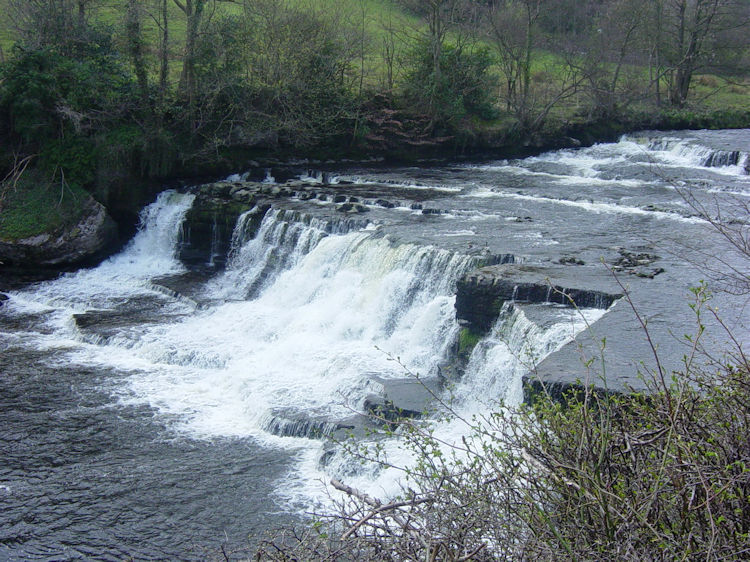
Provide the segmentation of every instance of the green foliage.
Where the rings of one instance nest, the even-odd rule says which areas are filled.
[[[481,336],[474,333],[468,328],[464,328],[460,330],[459,339],[458,352],[459,356],[469,356],[474,348],[479,342],[481,340]]]
[[[467,115],[475,115],[485,119],[497,118],[497,113],[493,106],[490,95],[492,88],[489,70],[493,61],[487,48],[469,49],[452,45],[444,45],[441,50],[438,73],[432,56],[430,43],[426,40],[420,40],[415,46],[409,59],[411,68],[406,76],[404,88],[406,96],[414,105],[428,108],[436,124],[440,126],[455,126],[460,119]]]
[[[89,58],[77,59],[64,56],[53,48],[32,51],[22,51],[2,68],[2,81],[0,85],[0,111],[10,125],[10,133],[31,151],[41,154],[40,163],[51,171],[62,170],[68,180],[83,185],[92,181],[95,159],[94,136],[110,122],[119,119],[127,106],[127,98],[130,92],[130,79],[111,55],[96,53]]]
[[[79,187],[59,181],[54,183],[41,174],[28,171],[21,179],[15,189],[6,189],[1,203],[0,224],[0,239],[8,241],[17,240],[44,233],[51,233],[63,228],[76,224],[80,219],[89,195]]]
[[[81,187],[89,184],[94,180],[96,167],[96,149],[92,140],[75,136],[51,140],[43,145],[40,156],[40,165],[50,172],[52,176],[59,176],[61,180],[69,184]]]
[[[41,142],[48,138],[58,138],[68,133],[81,134],[120,110],[129,91],[130,79],[113,56],[99,52],[81,60],[65,56],[51,47],[39,50],[18,52],[15,57],[2,67],[2,81],[0,85],[0,108],[7,116],[13,130],[25,143]]]

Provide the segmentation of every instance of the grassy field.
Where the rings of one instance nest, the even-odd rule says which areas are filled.
[[[403,53],[406,48],[406,36],[411,35],[422,26],[418,18],[405,12],[392,0],[281,0],[291,7],[313,10],[325,16],[331,14],[342,25],[352,29],[365,30],[363,78],[366,85],[377,86],[382,85],[386,72],[382,54],[385,41],[393,40],[396,52]],[[702,106],[706,110],[742,110],[748,107],[750,87],[746,79],[729,82],[720,77],[707,74],[696,76],[691,93],[691,101]],[[112,28],[116,42],[123,46],[125,38],[123,19],[128,0],[101,0],[93,5],[90,14],[92,20]],[[173,2],[169,2],[170,20],[170,52],[171,60],[170,77],[175,83],[179,77],[186,26],[185,16]],[[547,76],[554,76],[562,67],[562,60],[554,54],[540,51],[535,57],[534,72],[540,82]],[[145,35],[151,47],[149,55],[149,68],[155,79],[157,73],[156,50],[158,39],[158,29],[154,20],[147,16],[144,20]],[[0,52],[6,59],[12,56],[12,48],[15,38],[10,17],[0,18]],[[554,111],[557,117],[570,118],[577,114],[584,100],[574,96]],[[242,5],[230,3],[218,3],[216,12],[213,16],[231,15],[240,16],[243,12]],[[0,13],[8,13],[10,0],[0,0]],[[388,32],[389,27],[401,30],[395,33]],[[647,70],[643,68],[642,73],[645,81]],[[399,67],[395,66],[397,84]],[[499,75],[499,68],[492,71]]]

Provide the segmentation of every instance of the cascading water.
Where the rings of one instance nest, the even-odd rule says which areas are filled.
[[[325,221],[291,211],[272,209],[267,212],[256,235],[251,235],[251,223],[257,213],[257,209],[253,209],[240,216],[233,233],[228,266],[223,275],[212,283],[212,291],[215,297],[241,299],[256,296],[263,287],[271,283],[280,272],[297,264],[301,258],[308,253],[328,234],[344,234],[352,230],[366,226],[366,222],[353,219],[333,221]]]
[[[137,294],[154,292],[148,281],[158,276],[176,273],[185,269],[175,256],[182,222],[194,199],[194,195],[178,193],[170,190],[161,193],[155,202],[144,209],[140,216],[140,226],[137,234],[121,253],[107,260],[95,268],[64,275],[56,280],[35,286],[33,293],[25,292],[14,296],[13,305],[18,306],[25,302],[30,306],[64,310],[68,315],[71,310],[84,313],[87,309],[110,308]]]
[[[646,139],[645,146],[649,152],[659,153],[661,158],[671,164],[724,169],[719,171],[732,175],[748,173],[747,168],[750,157],[748,153],[737,150],[724,150],[713,148],[696,143],[690,139],[657,137],[652,139]],[[633,140],[637,142],[642,139],[626,135],[622,138],[626,141]]]
[[[369,372],[387,376],[403,376],[387,355],[398,356],[408,369],[425,373],[434,371],[451,343],[455,329],[452,288],[458,276],[470,269],[474,259],[434,248],[394,244],[369,230],[323,237],[319,225],[285,224],[277,213],[270,216],[256,239],[245,244],[256,248],[258,258],[265,259],[266,249],[254,243],[265,233],[297,230],[293,236],[279,236],[275,249],[300,260],[278,274],[254,300],[227,302],[178,323],[150,328],[126,352],[129,361],[133,353],[154,365],[150,372],[132,377],[132,399],[146,399],[168,412],[187,416],[186,425],[203,435],[254,435],[263,439],[269,413],[284,408],[293,412],[342,417],[360,408],[366,394]],[[318,240],[314,248],[305,254],[311,240]],[[107,349],[107,361],[117,354]],[[225,291],[208,285],[207,290]]]
[[[521,376],[532,371],[543,359],[569,341],[601,317],[607,310],[600,308],[578,309],[547,304],[534,306],[544,308],[549,318],[545,325],[541,326],[529,320],[523,310],[513,303],[508,301],[504,306],[499,318],[488,337],[478,343],[472,353],[463,379],[456,389],[455,394],[459,407],[466,412],[491,405],[492,400],[510,405],[519,405],[522,399]]]
[[[665,272],[650,280],[620,273],[647,297],[654,328],[675,315],[678,288],[689,283],[691,270],[676,257],[684,241],[697,240],[715,254],[722,250],[703,223],[685,215],[679,195],[658,167],[666,168],[705,199],[720,189],[745,198],[749,179],[741,168],[749,139],[730,132],[689,132],[717,152],[739,149],[738,164],[725,166],[654,149],[635,137],[576,151],[559,151],[528,159],[475,166],[350,171],[334,189],[347,193],[346,176],[371,180],[356,193],[367,212],[351,216],[328,200],[279,199],[278,208],[243,214],[235,228],[226,270],[210,280],[185,270],[176,258],[181,222],[194,197],[167,191],[143,212],[141,229],[125,250],[99,266],[11,292],[0,310],[0,418],[3,465],[0,469],[0,556],[49,559],[204,559],[211,556],[190,550],[195,543],[218,547],[226,535],[234,546],[305,511],[327,494],[315,480],[340,476],[350,485],[379,496],[398,492],[398,472],[379,471],[325,448],[323,438],[364,408],[368,395],[415,374],[429,377],[441,366],[458,336],[454,292],[457,279],[477,266],[479,260],[510,253],[518,258],[509,274],[562,270],[571,287],[592,275],[603,257],[611,264],[621,256],[619,249],[654,257]],[[540,362],[604,312],[539,305],[509,305],[487,337],[475,347],[462,379],[453,382],[452,405],[462,417],[485,413],[499,401],[515,404],[530,358]],[[466,426],[433,421],[437,436],[458,441]],[[411,462],[396,439],[382,442],[396,464]],[[372,191],[398,203],[393,210],[367,202]],[[615,310],[601,324],[616,332]],[[556,356],[566,362],[571,345]],[[422,214],[420,206],[444,212]]]

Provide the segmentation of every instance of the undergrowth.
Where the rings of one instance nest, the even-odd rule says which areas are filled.
[[[18,240],[44,233],[50,233],[76,224],[83,214],[86,204],[90,197],[86,191],[77,186],[60,182],[52,183],[30,170],[14,186],[5,190],[0,206],[0,239],[9,241]]]

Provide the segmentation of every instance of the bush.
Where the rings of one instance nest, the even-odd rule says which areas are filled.
[[[436,437],[431,423],[405,422],[402,427],[404,441],[418,461],[407,469],[403,494],[386,504],[337,482],[332,484],[346,495],[337,512],[301,535],[284,535],[260,545],[259,559],[288,560],[451,560],[562,559],[601,560],[703,559],[722,560],[745,559],[750,549],[750,377],[750,365],[742,354],[729,364],[715,364],[705,371],[696,365],[702,337],[701,315],[709,296],[704,286],[695,291],[699,330],[689,341],[697,353],[685,358],[684,371],[667,380],[662,372],[651,373],[649,394],[616,395],[584,389],[569,392],[561,403],[541,393],[532,405],[503,409],[467,422],[469,431],[462,443],[448,447]]]
[[[406,97],[410,105],[423,111],[428,108],[434,123],[438,127],[454,127],[459,120],[467,115],[474,115],[487,120],[497,117],[497,112],[492,103],[490,94],[493,90],[489,71],[492,61],[488,48],[480,48],[471,50],[445,45],[442,50],[440,60],[440,76],[436,75],[429,44],[425,39],[417,43],[409,59],[412,66],[406,77],[404,88]]]

